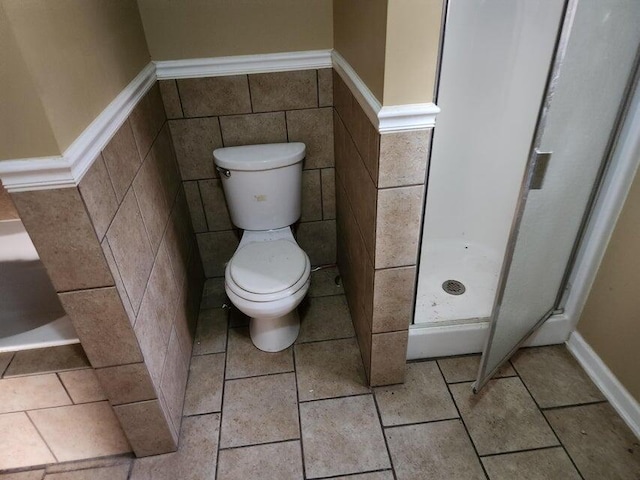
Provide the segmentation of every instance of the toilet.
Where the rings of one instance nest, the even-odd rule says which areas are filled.
[[[243,230],[241,241],[225,268],[225,290],[233,305],[250,318],[250,335],[253,343],[258,349],[268,352],[282,351],[294,343],[299,333],[300,324],[297,308],[309,289],[311,267],[308,255],[297,245],[291,227],[301,216],[302,163],[306,150],[305,143],[284,143],[230,147],[217,149],[213,152],[215,165],[220,176],[232,223]]]

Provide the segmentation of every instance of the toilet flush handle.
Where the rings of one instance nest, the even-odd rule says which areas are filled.
[[[228,178],[231,176],[231,172],[227,169],[225,169],[219,166],[216,166],[216,169],[220,175],[225,177]]]

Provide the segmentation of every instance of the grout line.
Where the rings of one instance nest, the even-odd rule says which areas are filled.
[[[447,382],[448,385],[456,385],[468,383],[474,383],[476,379],[472,379],[470,380],[464,380],[451,382]],[[518,378],[520,377],[516,374],[517,375],[510,375],[497,377],[495,376],[491,378],[494,380],[496,380],[510,378]]]
[[[383,426],[383,428],[388,429],[400,428],[404,427],[421,425],[437,423],[450,421],[455,420],[460,420],[460,417],[452,417],[446,418],[441,419],[431,420],[398,424]],[[380,386],[376,388],[381,388]]]
[[[373,390],[369,390],[371,391],[355,394],[343,395],[327,397],[313,399],[307,400],[300,400],[299,403],[304,404],[324,401],[327,400],[333,400],[349,398],[354,397],[360,397],[373,394]],[[370,388],[372,387],[367,387]]]
[[[80,185],[81,181],[76,187],[80,199],[84,208],[85,213],[93,228],[93,232],[97,239],[100,245],[106,236],[107,230],[105,230],[101,237],[98,235],[96,223],[88,208],[87,204]],[[107,182],[110,187],[116,202],[119,205],[117,196],[109,170],[102,154],[102,149],[98,154],[86,173],[99,161],[102,162],[107,173],[109,181]],[[110,220],[109,225],[112,224]]]
[[[149,232],[150,230],[145,219],[145,215],[142,214],[142,210],[140,200],[136,191],[133,187],[133,194],[136,201],[137,208],[141,215],[142,222],[151,250],[154,260],[152,267],[154,266],[157,254],[160,249],[158,244],[158,249],[154,252],[155,247],[152,241],[151,236]],[[145,293],[149,282],[149,277],[146,282],[145,289],[143,293],[142,298],[144,298],[144,293]],[[149,276],[151,276],[151,272],[150,270]],[[137,314],[136,319],[137,321]],[[170,213],[169,216],[170,219]]]
[[[513,454],[546,450],[562,448],[562,445],[553,445],[551,446],[537,447],[533,448],[516,450],[503,452],[494,453],[486,454],[479,457],[482,458],[489,458],[493,457]]]
[[[178,84],[177,79],[173,79],[177,94],[179,102],[180,110],[182,116],[179,118],[185,118],[184,109],[179,87]]]
[[[374,389],[372,389],[372,396],[378,419],[381,431],[385,446],[392,472],[393,477],[397,480],[397,475],[396,477],[395,469],[392,458],[384,428],[379,405],[378,404]]]
[[[452,393],[449,384],[446,384],[445,380],[446,387],[449,394],[452,402],[455,407],[459,417],[459,419],[465,431],[475,453],[478,461],[481,467],[486,479],[489,479],[489,476],[481,460],[477,449],[472,437],[471,436]],[[444,375],[437,361],[436,364],[437,367],[443,380],[444,380]]]
[[[321,220],[329,220],[325,218],[324,205],[323,190],[322,169],[316,169],[319,170],[318,174],[319,178],[320,194],[320,202]]]
[[[329,108],[333,108],[333,106],[320,107],[308,106],[303,107],[290,107],[272,110],[268,110],[256,112],[255,111],[247,112],[232,113],[216,114],[205,114],[201,115],[185,116],[181,118],[172,118],[167,120],[177,121],[195,119],[199,119],[219,117],[247,116],[250,115],[258,115],[274,113],[278,113],[288,111],[294,111],[315,110]]]
[[[221,409],[219,410],[209,411],[205,412],[190,414],[183,414],[183,419],[186,418],[193,418],[218,414],[221,414]]]
[[[129,480],[131,477],[136,459],[134,458],[129,464],[129,468],[126,479]]]
[[[30,416],[28,411],[24,412],[30,422],[33,426],[45,445],[52,455],[55,460],[56,463],[60,463],[59,459],[58,459],[41,432],[40,431],[33,420]]]
[[[222,142],[222,147],[225,147],[225,143],[224,138],[222,127],[220,119],[220,117],[219,115],[214,118],[217,118],[218,126],[220,134],[221,144]],[[198,117],[201,118],[210,118],[208,117]],[[214,169],[214,176],[215,174],[215,167]],[[215,178],[220,178],[218,177],[212,177]]]
[[[281,375],[295,373],[295,370],[286,370],[288,371],[276,372],[253,375],[240,377],[230,378],[226,378],[225,380],[230,382],[234,381],[238,381],[252,378],[256,378]]]
[[[389,472],[391,472],[395,480],[395,474],[394,470],[390,468],[385,469],[367,470],[365,471],[349,473],[315,478],[314,480],[329,480],[346,478],[350,478],[358,476],[367,476],[371,474]]]
[[[209,176],[207,177],[199,177],[184,179],[181,178],[180,181],[181,183],[201,181],[212,180],[218,180],[221,178],[217,176]],[[324,170],[335,170],[335,166],[320,166],[322,167],[304,168],[303,169],[305,172],[317,170],[321,171]],[[398,267],[386,267],[389,268],[400,268]],[[329,219],[332,220],[334,219]]]
[[[227,311],[227,327],[225,335],[224,353],[224,358],[223,373],[221,395],[220,411],[219,415],[220,415],[218,430],[218,440],[216,452],[216,462],[215,466],[214,479],[218,477],[219,462],[220,458],[222,425],[224,405],[226,380],[226,373],[228,354],[229,331],[228,324],[230,320],[230,313]],[[198,313],[198,322],[201,316]],[[196,331],[198,325],[196,323]]]
[[[10,359],[5,368],[1,371],[0,372],[0,378],[4,378],[4,376],[9,369],[9,368],[14,360],[17,352],[12,352],[11,351],[12,355]]]
[[[572,404],[555,406],[547,407],[538,407],[541,412],[560,410],[569,408],[587,406],[596,405],[604,403],[609,403],[608,400],[595,400],[597,401],[592,401],[581,403]]]
[[[301,440],[299,436],[298,438],[292,438],[281,440],[265,442],[234,446],[229,447],[225,447],[219,448],[220,451],[239,450],[239,449],[248,448],[266,445],[280,444],[284,443],[293,442],[297,442]]]
[[[102,456],[93,457],[62,461],[56,464],[47,464],[47,466],[52,465],[61,469],[55,472],[45,472],[49,475],[60,475],[75,472],[83,472],[89,470],[99,470],[119,466],[127,463],[131,465],[136,458],[132,451],[127,454],[113,454]],[[92,462],[95,461],[112,461],[113,463],[106,465],[86,465],[85,462]],[[85,465],[78,466],[79,463]]]
[[[247,84],[247,88],[249,96],[251,113],[257,113],[254,109],[252,94],[251,89],[251,85],[250,78],[249,74],[244,74]]]
[[[295,386],[296,394],[296,404],[298,416],[298,421],[300,441],[300,449],[302,466],[303,474],[303,478],[307,478],[306,469],[306,465],[304,455],[304,447],[302,435],[301,412],[300,408],[299,387],[296,364],[295,345],[292,348],[292,353],[294,369]]]
[[[113,254],[113,250],[107,237],[106,232],[103,241],[108,248],[114,263],[116,270],[115,274],[112,271],[111,273],[114,280],[116,291],[121,295],[120,291],[117,286],[115,275],[117,274],[122,284],[122,288],[131,308],[134,314],[132,329],[135,324],[137,319],[137,314],[135,311],[131,297],[125,285],[123,280],[122,275],[115,259],[115,255]],[[107,261],[107,265],[110,271],[110,268]],[[104,256],[104,249],[102,249],[102,243],[101,248],[103,251]],[[126,314],[126,307],[125,312]]]
[[[206,229],[207,229],[206,232],[200,232],[203,233],[207,233],[211,231],[209,226],[209,222],[208,217],[206,213],[205,206],[200,185],[200,180],[196,180],[195,183],[198,193],[198,197],[200,202],[200,206],[202,210],[202,213],[204,217]],[[194,235],[195,237],[195,232]]]
[[[319,81],[319,70],[317,69],[315,69],[316,89],[316,102],[317,108],[320,108],[320,100]]]
[[[55,374],[58,380],[68,397],[72,405],[76,405],[76,403],[73,399],[71,395],[63,381],[59,374],[61,372],[55,372]],[[90,402],[82,402],[85,403],[92,403]]]
[[[27,413],[30,412],[34,412],[46,410],[52,410],[73,407],[100,403],[104,403],[109,401],[108,399],[100,400],[96,400],[75,404],[69,399],[72,402],[68,404],[50,406],[44,407],[34,408],[30,408],[27,410],[20,410],[8,412],[3,412],[2,415],[7,414],[19,413],[23,412]],[[125,404],[117,404],[120,405],[127,405]],[[129,402],[132,403],[138,403],[136,402]],[[146,401],[145,399],[140,401]]]
[[[287,143],[291,140],[289,140],[288,123],[288,117],[286,109],[283,113],[284,113],[285,121],[285,127],[286,141]]]
[[[306,341],[302,341],[298,343],[293,344],[296,345],[303,345],[320,343],[327,342],[352,339],[352,338],[356,338],[355,332],[354,334],[349,336],[343,337],[339,337],[328,339],[314,340]]]
[[[12,379],[30,377],[44,375],[49,375],[59,373],[73,372],[75,371],[92,369],[94,368],[89,365],[86,366],[70,368],[59,370],[46,370],[38,372],[30,372],[26,373],[16,374],[6,376],[1,380],[10,380]],[[80,345],[80,343],[70,344],[73,345]],[[46,348],[58,348],[56,347],[43,347]],[[27,350],[20,350],[23,351],[29,351]]]
[[[82,288],[66,290],[62,290],[57,292],[59,294],[63,294],[80,292],[96,290],[111,288],[116,288],[115,283],[114,281],[114,284],[108,285],[94,286],[87,288]],[[45,347],[43,348],[47,348],[49,347]],[[106,264],[106,259],[105,262]]]
[[[559,446],[563,449],[565,453],[570,460],[576,471],[582,480],[584,480],[584,477],[578,468],[576,464],[564,445],[555,431],[533,395],[522,378],[520,378],[521,383],[529,395],[546,423],[551,431],[558,442]]]

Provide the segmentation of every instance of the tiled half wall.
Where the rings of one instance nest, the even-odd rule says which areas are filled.
[[[301,221],[295,228],[298,243],[308,254],[313,265],[336,263],[335,176],[334,163],[332,69],[320,69],[258,74],[167,80],[159,81],[184,188],[206,277],[220,277],[224,275],[225,262],[232,256],[239,242],[239,234],[231,223],[220,179],[214,167],[212,153],[215,148],[242,145],[301,141],[307,145],[307,155],[303,165],[303,200]]]
[[[194,331],[201,293],[203,276],[170,134],[158,85],[154,84],[94,162],[77,188],[32,191],[12,194],[12,198],[48,272],[63,305],[73,322],[83,347],[136,455],[142,456],[175,450],[177,446]]]
[[[412,320],[425,179],[431,130],[424,130],[379,134],[339,75],[333,72],[334,98],[334,121],[337,215],[337,251],[338,263],[369,381],[372,387],[404,382],[408,329]]]

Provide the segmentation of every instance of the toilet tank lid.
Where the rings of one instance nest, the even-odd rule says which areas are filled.
[[[302,161],[305,155],[306,149],[306,144],[299,142],[294,142],[290,143],[284,143],[253,145],[229,147],[216,149],[213,153],[214,159],[214,163],[218,166],[230,170],[257,171],[279,168],[295,164]]]

